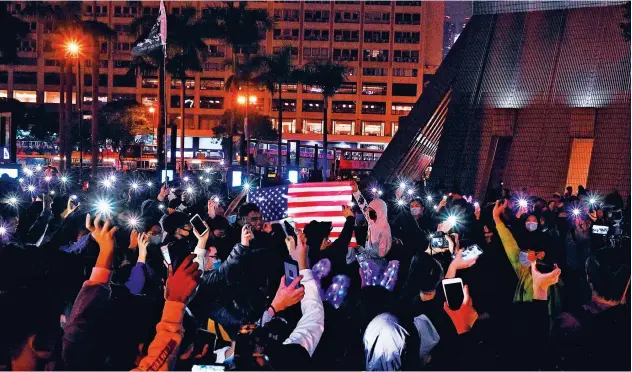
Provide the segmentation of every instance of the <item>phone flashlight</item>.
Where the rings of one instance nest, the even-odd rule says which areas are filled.
[[[572,211],[573,216],[577,217],[578,216],[579,216],[581,212],[578,208],[574,208]]]

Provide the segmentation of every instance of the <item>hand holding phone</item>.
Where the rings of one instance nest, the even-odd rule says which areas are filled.
[[[444,287],[444,291],[446,294],[446,302],[444,305],[444,311],[447,313],[456,329],[458,334],[462,334],[467,332],[472,329],[473,326],[478,318],[478,314],[473,307],[471,298],[469,295],[469,289],[467,286],[463,286],[461,279],[457,278],[455,279],[446,279],[442,282]],[[448,296],[448,292],[452,294]],[[460,298],[462,302],[458,302]]]
[[[250,243],[250,242],[254,237],[251,226],[247,224],[242,227],[241,238],[241,243],[244,247],[248,247]]]
[[[449,308],[456,311],[464,304],[465,294],[462,279],[460,278],[452,278],[450,279],[443,279],[442,284],[447,304]]]
[[[201,236],[205,235],[208,231],[209,230],[208,226],[197,213],[196,215],[192,217],[190,221],[194,229],[197,233],[196,235],[200,235]]]

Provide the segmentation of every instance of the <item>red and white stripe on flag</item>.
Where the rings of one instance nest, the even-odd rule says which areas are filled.
[[[342,206],[348,205],[353,199],[352,192],[352,184],[349,180],[340,182],[321,182],[294,184],[288,186],[287,212],[288,216],[294,221],[296,229],[303,229],[307,224],[313,220],[324,222],[328,221],[332,223],[332,230],[329,237],[333,241],[338,238],[346,220],[342,213]],[[356,241],[354,236],[351,241],[351,246],[355,246]]]

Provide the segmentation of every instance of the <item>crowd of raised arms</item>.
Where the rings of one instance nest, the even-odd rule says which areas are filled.
[[[617,191],[566,188],[566,192],[536,196],[527,190],[498,190],[497,195],[477,202],[456,188],[424,188],[423,184],[386,184],[366,178],[351,182],[349,206],[340,206],[340,217],[346,220],[336,239],[331,238],[332,225],[316,217],[301,230],[294,229],[290,221],[264,221],[257,205],[243,201],[228,199],[225,185],[203,172],[189,172],[180,180],[160,184],[135,173],[112,173],[80,185],[48,168],[25,169],[25,179],[0,178],[0,370],[537,370],[630,370],[630,208]]]

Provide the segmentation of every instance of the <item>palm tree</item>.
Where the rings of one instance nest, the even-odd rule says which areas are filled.
[[[282,113],[283,109],[282,100],[282,84],[297,83],[301,70],[292,65],[291,56],[291,46],[286,46],[280,52],[265,56],[258,56],[253,58],[253,65],[260,66],[260,70],[253,80],[256,84],[264,85],[273,97],[277,91],[279,96],[277,105],[278,115],[278,122],[277,126],[278,132],[277,145],[278,145],[277,168],[277,175],[281,175],[282,169],[282,150],[282,132],[283,128]]]
[[[166,71],[171,74],[173,80],[180,80],[180,105],[181,129],[180,150],[181,154],[180,163],[180,170],[184,170],[185,109],[185,101],[187,71],[202,71],[202,62],[206,60],[208,52],[208,48],[204,41],[208,34],[203,21],[197,17],[197,12],[194,7],[182,8],[179,15],[167,15],[168,32],[167,57]],[[159,70],[162,75],[162,52],[158,51],[143,57],[137,57],[134,62],[136,67],[140,67],[144,70]],[[132,31],[143,30],[138,41],[143,40],[156,21],[157,16],[145,16],[135,20],[131,25]],[[172,165],[175,166],[175,151],[172,151]],[[163,141],[160,135],[163,131],[159,130],[158,144]],[[173,146],[175,139],[171,140]]]
[[[240,52],[244,54],[244,61],[247,62],[250,56],[256,53],[259,49],[259,41],[265,37],[265,32],[271,28],[273,23],[267,11],[262,9],[247,9],[247,2],[241,1],[236,7],[234,2],[228,1],[225,7],[210,8],[203,16],[203,20],[209,33],[209,37],[220,39],[232,47],[232,70],[233,76],[237,76],[238,72],[238,56]],[[227,157],[229,160],[229,167],[232,163],[232,136],[235,128],[230,129],[229,153]],[[236,96],[237,91],[235,88],[233,91]]]
[[[327,116],[330,98],[335,94],[340,87],[346,80],[346,72],[347,68],[342,64],[326,60],[321,61],[313,61],[305,65],[303,70],[301,82],[305,84],[319,87],[322,91],[324,112],[323,129],[323,180],[327,181],[328,159],[327,155],[328,141],[328,120]]]
[[[117,33],[105,23],[97,21],[95,12],[93,20],[82,20],[82,2],[62,2],[54,4],[38,1],[29,1],[22,12],[24,15],[37,17],[38,21],[43,18],[48,18],[53,20],[56,36],[55,47],[61,51],[61,47],[65,41],[64,38],[70,36],[84,35],[91,39],[92,45],[91,63],[92,67],[92,102],[91,113],[92,119],[91,128],[92,176],[96,176],[96,167],[98,160],[97,134],[98,130],[98,82],[100,58],[99,59],[100,48],[99,41],[103,39],[110,40],[116,38]],[[70,122],[72,80],[71,65],[67,65],[65,58],[61,58],[60,91],[60,127],[59,131],[60,153],[65,155],[66,166],[71,167],[71,148],[66,139],[66,125]],[[64,100],[64,85],[68,93],[67,101]],[[77,102],[84,97],[77,96]],[[63,166],[61,162],[60,167],[63,171]]]

